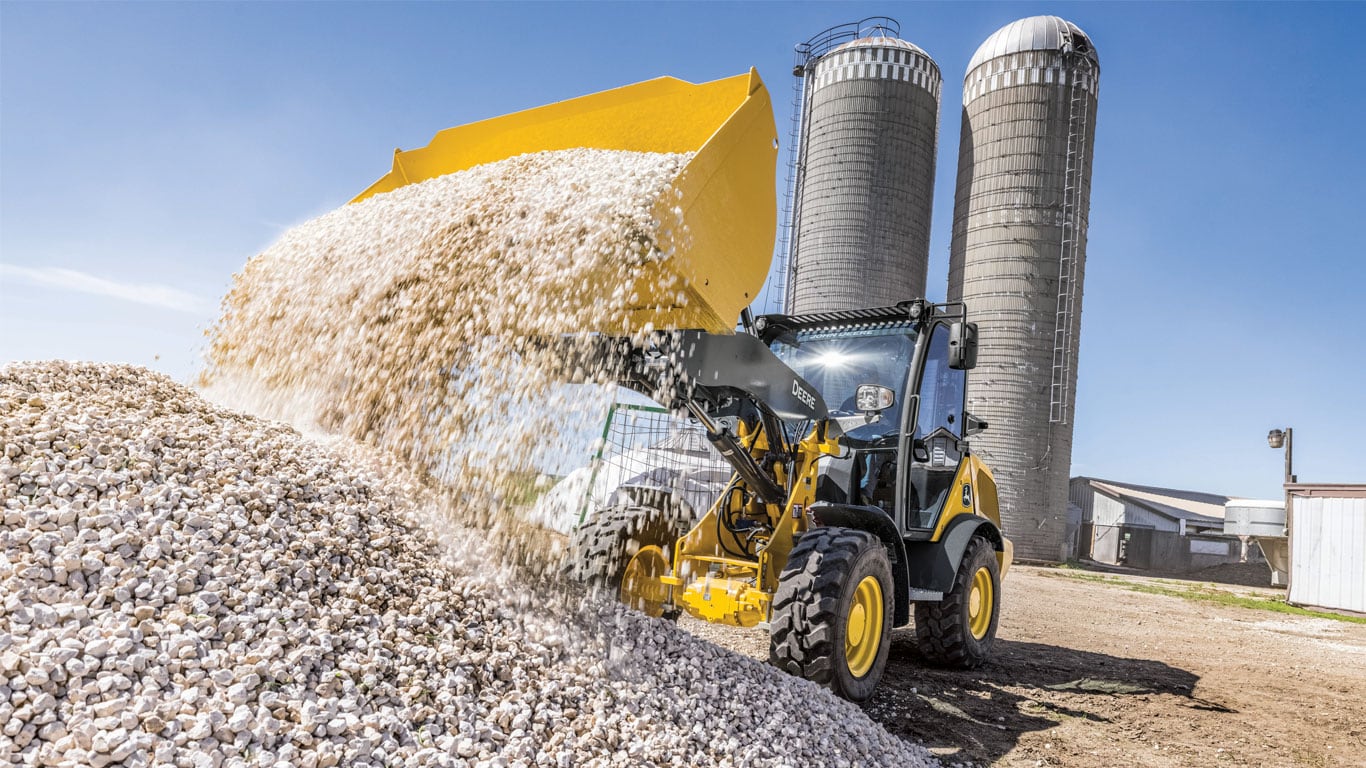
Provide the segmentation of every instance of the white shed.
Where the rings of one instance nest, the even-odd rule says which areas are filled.
[[[1290,524],[1291,573],[1288,598],[1290,603],[1366,613],[1366,484],[1290,484],[1285,487],[1291,496]]]

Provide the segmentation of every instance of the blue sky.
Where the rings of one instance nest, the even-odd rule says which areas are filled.
[[[1366,320],[1360,310],[1366,277],[1366,247],[1362,243],[1366,50],[1359,42],[1366,4],[787,3],[705,4],[26,3],[0,2],[0,360],[59,358],[128,361],[189,380],[230,275],[288,227],[340,205],[388,169],[391,150],[422,145],[440,128],[662,75],[702,82],[757,67],[775,96],[780,133],[785,137],[793,44],[828,26],[879,13],[899,18],[903,36],[926,49],[946,72],[928,293],[944,297],[962,74],[976,46],[998,27],[1020,17],[1048,12],[1070,18],[1092,35],[1102,58],[1102,72],[1074,450],[1074,474],[1261,497],[1278,497],[1282,455],[1264,442],[1270,427],[1295,426],[1297,473],[1306,481],[1366,481]]]

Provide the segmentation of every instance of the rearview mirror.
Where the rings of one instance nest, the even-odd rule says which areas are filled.
[[[879,412],[891,407],[895,401],[895,392],[889,388],[879,385],[866,384],[857,386],[855,399],[857,410],[864,412]]]
[[[975,367],[977,358],[977,324],[965,322],[960,322],[951,323],[950,330],[948,356],[950,368],[956,370],[969,370]]]

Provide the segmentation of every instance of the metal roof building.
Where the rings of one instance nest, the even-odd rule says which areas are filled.
[[[1180,530],[1183,520],[1189,528],[1223,530],[1225,503],[1236,497],[1199,492],[1154,487],[1086,477],[1072,478],[1072,488],[1088,484],[1092,488],[1126,505],[1130,514],[1152,522],[1155,526],[1165,530]],[[1077,500],[1075,491],[1070,496],[1083,510],[1084,517],[1089,510],[1094,520],[1094,506]],[[1104,524],[1118,524],[1119,517]]]
[[[1233,498],[1224,495],[1140,485],[1087,477],[1074,477],[1069,483],[1069,503],[1081,508],[1081,525],[1074,534],[1075,550],[1078,556],[1099,562],[1173,571],[1189,571],[1223,563],[1242,561],[1245,555],[1243,544],[1238,538],[1224,535],[1224,505]]]

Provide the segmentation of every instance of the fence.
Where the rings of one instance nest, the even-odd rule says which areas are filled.
[[[724,484],[730,477],[730,469],[713,448],[702,430],[672,415],[666,408],[616,403],[609,409],[600,443],[591,463],[591,475],[582,495],[578,519],[580,524],[594,506],[609,503],[612,492],[624,485],[645,485],[684,493],[695,508],[700,504],[706,509],[715,495],[691,486]]]
[[[1083,523],[1080,528],[1079,555],[1097,562],[1120,565],[1140,569],[1148,569],[1172,572],[1189,572],[1221,564],[1242,562],[1245,558],[1243,542],[1236,537],[1216,535],[1182,535],[1178,532],[1137,525],[1105,526]]]

